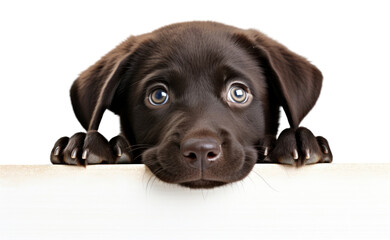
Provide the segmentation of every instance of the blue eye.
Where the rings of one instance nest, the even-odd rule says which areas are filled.
[[[248,99],[248,93],[245,89],[238,86],[233,86],[229,89],[228,94],[228,100],[235,103],[245,103]]]
[[[167,91],[164,89],[159,88],[155,90],[149,95],[149,102],[153,105],[161,105],[165,104],[168,100],[169,97]]]

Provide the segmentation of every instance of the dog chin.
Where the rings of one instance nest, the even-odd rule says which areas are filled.
[[[184,167],[177,169],[173,169],[163,165],[162,162],[167,162],[162,160],[162,154],[166,160],[168,155],[163,154],[159,151],[159,147],[155,147],[145,151],[142,156],[143,162],[157,178],[164,182],[181,185],[181,186],[191,188],[197,189],[201,188],[208,189],[231,183],[244,179],[249,174],[256,162],[257,157],[257,153],[255,149],[251,147],[246,147],[243,152],[242,161],[242,165],[235,170],[231,170],[225,173],[223,172],[216,173],[208,170],[200,171],[196,171],[192,168]],[[165,147],[162,147],[163,151],[167,151]]]
[[[212,188],[221,186],[227,184],[228,182],[213,181],[209,180],[200,179],[200,180],[193,181],[181,183],[178,183],[182,186],[191,188],[196,189],[210,189]]]

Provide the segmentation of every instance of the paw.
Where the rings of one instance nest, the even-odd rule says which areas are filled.
[[[266,137],[260,151],[260,155],[262,162],[267,162],[278,163],[296,166],[299,166],[318,163],[331,163],[333,157],[328,143],[326,139],[322,137],[315,137],[309,129],[302,127],[296,129],[285,129],[276,141],[274,137]]]
[[[130,146],[123,137],[119,136],[112,138],[109,142],[99,133],[95,131],[92,131],[87,133],[77,133],[70,137],[62,137],[56,142],[51,152],[50,159],[53,164],[83,165],[107,163],[109,164],[124,163],[131,163],[131,151]]]

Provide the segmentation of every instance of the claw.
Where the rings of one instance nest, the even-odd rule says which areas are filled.
[[[60,146],[57,146],[54,151],[54,156],[58,156],[60,151]]]
[[[85,149],[82,155],[82,159],[85,160],[87,159],[88,155],[89,149]]]
[[[77,155],[77,153],[78,149],[76,148],[72,150],[74,151],[71,152],[71,157],[72,159],[76,159]]]
[[[297,160],[299,156],[298,157],[298,153],[296,149],[295,148],[292,154],[294,160]]]
[[[118,146],[116,146],[117,154],[118,157],[121,157],[122,155],[122,151],[120,147]]]
[[[324,153],[324,154],[328,154],[329,152],[326,146],[325,145],[321,145],[322,149]]]
[[[310,150],[308,149],[307,148],[305,152],[306,154],[305,156],[306,160],[310,159]]]
[[[267,156],[268,154],[268,147],[266,147],[264,151],[264,156]]]

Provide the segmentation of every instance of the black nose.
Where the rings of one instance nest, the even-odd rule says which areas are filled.
[[[214,162],[218,160],[221,154],[221,146],[215,138],[209,137],[202,137],[200,138],[190,138],[184,141],[181,145],[181,152],[185,160],[189,162],[191,166],[200,169],[204,169],[210,166]]]

